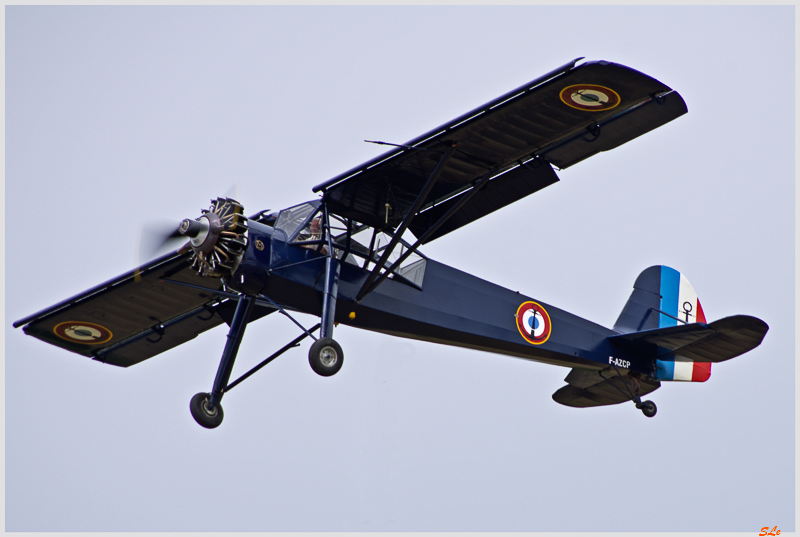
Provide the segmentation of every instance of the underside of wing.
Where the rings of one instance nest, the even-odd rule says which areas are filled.
[[[16,322],[14,326],[24,326],[25,333],[62,348],[107,363],[124,367],[140,362],[192,339],[199,334],[226,322],[230,323],[236,305],[225,296],[220,281],[201,277],[188,264],[188,254],[170,254],[36,314]],[[250,321],[265,315],[273,310],[261,307],[257,309]]]
[[[715,362],[721,362],[738,356],[760,345],[768,330],[768,325],[760,319],[744,315],[738,315],[719,320],[709,324],[697,323],[623,334],[609,338],[613,343],[624,345],[642,354],[663,361]]]
[[[331,212],[379,228],[396,227],[408,216],[437,165],[444,166],[436,182],[412,216],[414,220],[409,228],[422,243],[428,242],[558,181],[552,166],[563,169],[597,153],[614,148],[670,121],[687,112],[682,97],[661,82],[628,67],[607,62],[591,62],[576,66],[575,60],[405,144],[314,188],[318,192],[323,192]],[[455,150],[444,163],[440,159],[453,145]]]
[[[585,370],[574,368],[565,379],[568,384],[555,392],[552,397],[554,401],[567,406],[576,407],[586,407],[610,405],[631,401],[633,397],[633,393],[628,382],[614,371],[607,371]],[[659,381],[640,379],[638,394],[642,396],[651,393],[660,387]]]

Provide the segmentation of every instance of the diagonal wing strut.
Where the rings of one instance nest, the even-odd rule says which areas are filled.
[[[385,265],[394,249],[400,241],[401,236],[411,223],[422,204],[426,199],[445,167],[447,162],[450,158],[455,150],[454,144],[447,148],[412,206],[408,211],[404,219],[395,231],[392,239],[374,268],[359,291],[356,297],[356,301],[359,302],[372,290],[373,284],[380,274],[381,270]]]

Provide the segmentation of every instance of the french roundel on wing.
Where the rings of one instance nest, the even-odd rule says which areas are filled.
[[[107,328],[98,324],[89,322],[63,322],[57,325],[53,330],[58,337],[71,342],[89,345],[94,345],[104,343],[110,340],[113,336],[112,332]]]
[[[563,103],[573,108],[581,110],[597,112],[611,109],[617,106],[621,101],[619,94],[615,91],[609,88],[603,86],[592,84],[578,84],[566,87],[560,92],[559,97]]]

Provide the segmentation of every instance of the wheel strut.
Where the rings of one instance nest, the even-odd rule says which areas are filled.
[[[332,246],[329,241],[329,254],[325,262],[325,274],[323,286],[321,319],[320,324],[320,338],[311,347],[309,351],[309,362],[313,371],[322,376],[332,376],[340,370],[343,364],[343,352],[340,345],[333,338],[334,322],[341,265],[338,261],[330,255]],[[328,219],[327,208],[325,208],[325,221],[327,226]],[[330,242],[330,233],[326,233]]]
[[[626,394],[612,383],[610,384],[624,396],[629,397],[634,403],[636,408],[642,411],[645,416],[650,418],[655,416],[657,412],[656,404],[651,400],[642,401],[639,395],[639,373],[634,371],[628,374],[631,381],[630,386],[625,380],[620,372],[614,364],[613,366],[619,378],[628,392],[628,394]],[[633,391],[631,391],[631,387],[633,387]]]
[[[221,405],[221,401],[224,391],[228,384],[235,359],[244,334],[247,323],[256,301],[255,297],[248,295],[240,295],[227,338],[226,344],[222,355],[211,393],[197,393],[190,402],[190,408],[193,418],[202,426],[208,428],[214,428],[220,425],[224,416]]]

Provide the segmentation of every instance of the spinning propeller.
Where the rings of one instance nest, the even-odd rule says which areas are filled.
[[[211,207],[207,210],[203,210],[201,216],[195,219],[184,219],[176,229],[173,223],[160,223],[143,226],[140,235],[138,251],[140,261],[144,258],[149,259],[169,245],[189,239],[178,251],[182,253],[191,250],[191,265],[200,275],[217,278],[230,276],[237,268],[247,244],[247,220],[243,215],[243,206],[238,202],[229,198],[219,198],[211,201]]]

